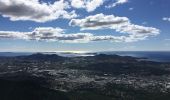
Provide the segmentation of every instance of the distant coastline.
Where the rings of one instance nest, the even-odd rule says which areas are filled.
[[[111,55],[115,54],[121,56],[129,56],[134,57],[141,58],[145,60],[155,61],[160,62],[170,62],[170,51],[107,51],[103,52],[94,52],[84,53],[80,53],[64,52],[40,52],[38,53],[47,54],[56,54],[60,56],[69,57],[87,56],[93,56],[97,54],[106,54]],[[10,57],[21,56],[26,56],[31,55],[39,52],[0,52],[0,56]]]

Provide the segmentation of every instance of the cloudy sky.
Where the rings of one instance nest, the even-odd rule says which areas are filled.
[[[170,50],[170,5],[170,0],[0,0],[0,52],[4,51],[33,52],[41,52],[64,51],[119,51],[162,51],[166,51]]]

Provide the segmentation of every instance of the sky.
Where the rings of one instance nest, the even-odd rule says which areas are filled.
[[[70,52],[85,52],[108,51],[170,51],[170,32],[170,0],[0,0],[0,52]]]

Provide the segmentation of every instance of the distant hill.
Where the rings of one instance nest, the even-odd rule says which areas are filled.
[[[26,56],[17,56],[17,58],[25,59],[30,60],[47,60],[54,61],[58,61],[66,59],[65,57],[62,57],[55,54],[47,54],[37,53],[35,54],[34,54]]]

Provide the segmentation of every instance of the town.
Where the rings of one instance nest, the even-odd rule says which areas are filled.
[[[0,57],[0,79],[11,80],[27,80],[28,75],[30,77],[42,78],[44,80],[39,84],[42,86],[56,91],[60,91],[67,94],[72,93],[77,94],[82,92],[79,91],[90,92],[96,95],[99,94],[107,98],[111,98],[107,100],[111,100],[114,98],[124,100],[124,99],[128,100],[133,99],[146,100],[150,100],[151,96],[153,96],[158,100],[160,100],[156,98],[163,98],[161,96],[166,97],[170,96],[170,63],[156,62],[144,60],[138,58],[127,56],[110,55],[102,54],[97,54],[94,56],[69,57],[64,57],[53,54],[42,54],[39,53],[27,56],[7,57]],[[143,97],[145,99],[138,99]],[[103,100],[105,99],[100,99]]]

